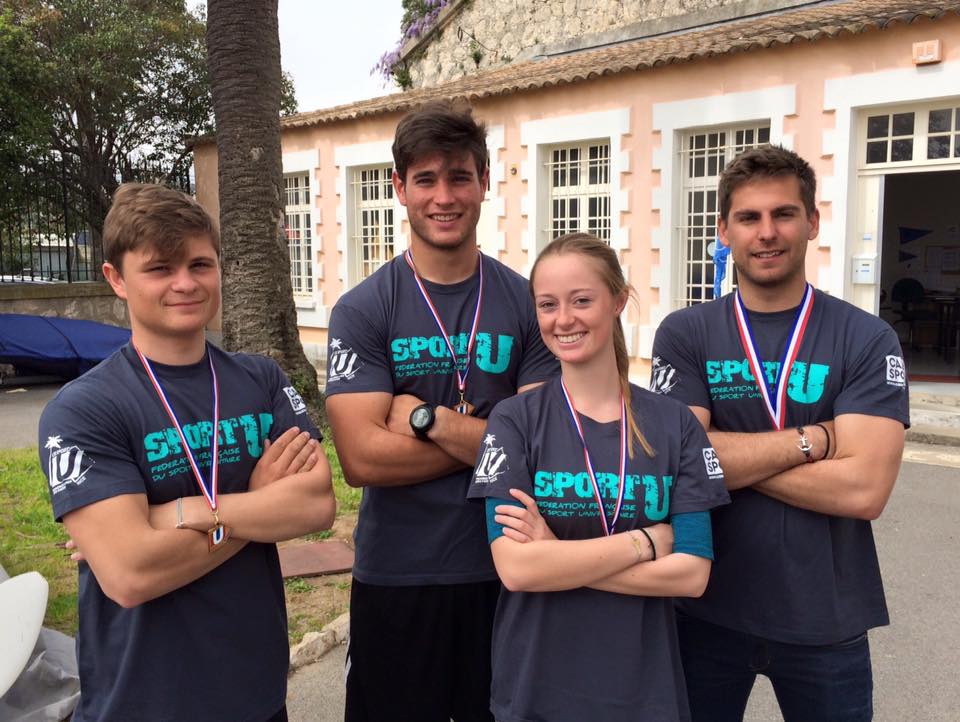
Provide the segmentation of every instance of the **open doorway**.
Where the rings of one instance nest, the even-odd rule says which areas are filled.
[[[960,203],[960,171],[926,171],[885,175],[883,197],[880,315],[892,325],[901,340],[909,378],[918,381],[960,382]]]

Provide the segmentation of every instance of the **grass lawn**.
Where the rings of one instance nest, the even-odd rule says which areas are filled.
[[[67,538],[63,527],[53,520],[46,479],[40,469],[37,449],[0,450],[0,562],[11,577],[35,569],[47,579],[51,590],[44,625],[75,636],[77,628],[77,583],[76,564],[70,560],[66,550],[59,547]],[[333,482],[338,504],[337,514],[355,514],[359,507],[361,491],[346,484],[331,442],[325,441],[324,445],[333,473]],[[320,532],[307,538],[325,539],[329,532]]]

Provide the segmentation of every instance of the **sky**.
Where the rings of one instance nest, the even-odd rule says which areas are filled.
[[[399,90],[391,81],[387,85],[379,75],[371,75],[371,70],[385,52],[394,48],[400,37],[401,0],[278,0],[278,13],[282,68],[293,77],[300,113],[385,95]],[[206,0],[195,0],[187,5],[192,8],[206,6]]]
[[[394,48],[400,36],[401,0],[279,0],[279,27],[282,66],[293,78],[300,112],[306,112],[383,95],[397,91],[392,82],[386,86],[380,75],[371,75],[370,71],[384,53]]]

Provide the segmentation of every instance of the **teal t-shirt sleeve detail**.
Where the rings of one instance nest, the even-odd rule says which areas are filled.
[[[706,511],[680,513],[672,516],[670,520],[674,533],[674,539],[673,552],[685,553],[713,560],[712,530],[710,512]]]
[[[503,525],[495,522],[495,510],[497,506],[508,505],[523,507],[523,504],[514,499],[505,499],[488,497],[485,501],[486,519],[488,538],[488,542],[491,543],[501,536],[503,536]]]

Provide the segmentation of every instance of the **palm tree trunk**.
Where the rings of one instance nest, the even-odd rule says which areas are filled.
[[[299,337],[290,276],[290,261],[283,226],[284,215],[280,131],[281,67],[276,0],[209,0],[208,5],[207,39],[208,63],[215,118],[219,166],[220,223],[223,246],[223,328],[225,348],[270,356],[282,367],[307,403],[315,422],[322,422],[321,398],[314,367],[306,360]]]

